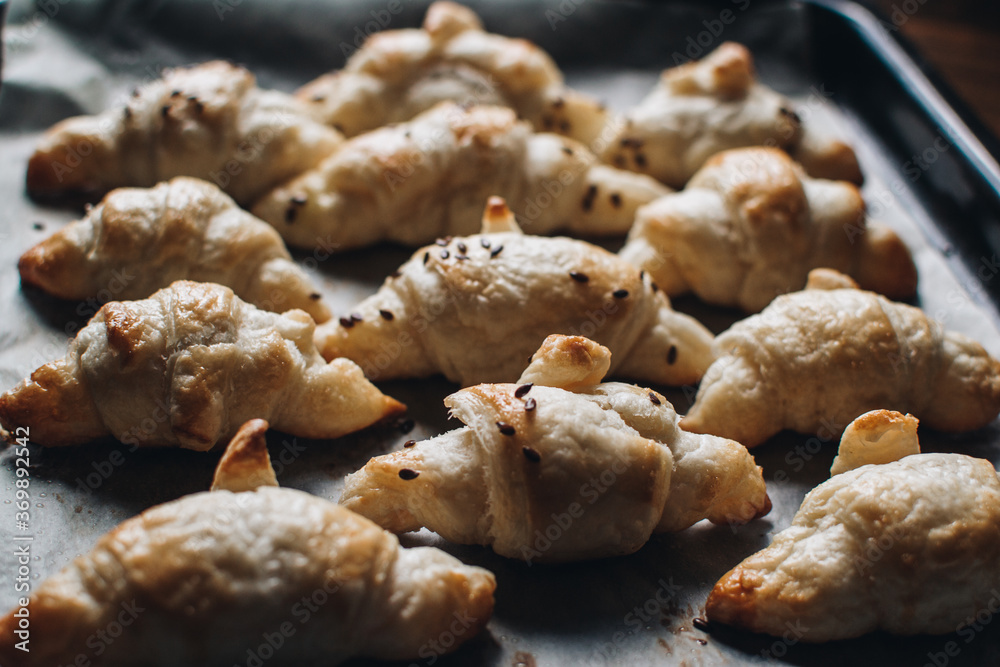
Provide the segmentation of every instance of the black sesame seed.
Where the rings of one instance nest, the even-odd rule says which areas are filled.
[[[161,116],[165,118],[168,114],[170,109],[170,105],[165,105],[161,107]]]
[[[655,294],[659,289],[658,285],[654,282],[651,282],[650,284],[651,289]]]
[[[379,309],[379,313],[382,318],[388,321],[392,321],[394,319],[394,315],[391,311],[384,309]]]
[[[442,249],[440,253],[440,255],[441,259],[445,260],[449,258],[450,254],[448,250],[446,249]]]
[[[355,323],[354,320],[348,317],[339,317],[339,323],[345,328],[349,328],[353,327]]]
[[[644,271],[640,271],[639,278],[640,281],[643,281],[645,277],[645,271],[643,270]]]
[[[522,449],[523,454],[526,459],[531,462],[536,463],[540,462],[541,457],[538,451],[528,446],[524,446]]]
[[[34,230],[38,231],[42,231],[44,228],[44,224],[40,222],[34,222],[32,226]]]
[[[467,247],[464,243],[460,242],[456,244],[456,246],[459,253],[464,255],[467,251]]]
[[[191,95],[187,96],[187,101],[192,102],[194,102],[198,100],[198,97],[195,95]]]
[[[646,167],[647,161],[645,155],[637,153],[634,158],[637,166],[642,167]]]
[[[398,474],[401,479],[405,481],[413,480],[419,476],[419,472],[406,468],[402,468]]]
[[[522,398],[528,394],[533,387],[533,383],[526,383],[516,388],[514,395],[517,398]]]
[[[512,436],[516,433],[515,429],[512,425],[502,422],[495,422],[501,434],[508,436]]]
[[[199,100],[195,102],[194,106],[197,113],[199,113],[203,112],[204,108],[204,103]]]
[[[171,92],[171,98],[180,96],[181,92],[181,91],[176,89]]]
[[[610,196],[610,201],[611,205],[615,208],[620,208],[622,204],[622,199],[620,193],[612,193]]]
[[[572,149],[568,147],[564,146],[563,148],[562,146],[562,151],[567,155],[572,156],[574,153]]]
[[[316,94],[310,99],[314,102],[323,102],[326,98],[325,96],[320,94]]]
[[[342,125],[338,123],[333,123],[335,124],[332,124],[333,129],[342,134],[344,134],[344,129]]]
[[[130,108],[126,106],[123,110],[123,117],[126,119],[130,119],[132,116],[132,112]]]
[[[667,357],[667,361],[668,365],[672,365],[676,362],[677,358],[678,351],[676,345],[671,345],[668,350]]]
[[[301,206],[307,204],[307,197],[301,194],[297,194],[290,198],[290,203]]]
[[[286,208],[284,218],[286,223],[290,224],[293,223],[297,215],[297,208],[293,205]]]
[[[619,299],[628,298],[629,294],[628,290],[624,289],[619,289],[613,292],[614,297]]]
[[[482,238],[480,241],[480,245],[485,249],[489,249],[491,245],[491,241],[487,238]]]
[[[710,632],[710,626],[708,621],[699,617],[695,617],[692,622],[692,625],[697,629],[704,632]]]
[[[562,108],[564,105],[564,99],[560,97],[555,98],[552,103],[553,108],[557,108],[555,109]]]
[[[499,255],[502,250],[503,250],[503,246],[499,245],[491,251],[490,256],[491,254],[491,258],[494,258]]]
[[[575,281],[579,283],[587,283],[589,280],[589,276],[584,273],[576,271],[570,271],[569,276]]]
[[[429,258],[429,252],[425,252],[423,258],[423,263],[425,266],[428,262]]]
[[[406,434],[412,431],[415,426],[415,423],[413,419],[406,419],[402,420],[398,423],[398,427],[401,433]]]
[[[654,392],[650,391],[648,394],[650,401],[655,405],[660,405],[661,403],[660,399],[657,396]]]
[[[564,120],[560,122],[559,127],[561,132],[567,132],[570,130],[571,126],[569,122],[565,120]]]
[[[403,445],[404,448],[409,448],[413,447],[416,443],[416,441],[411,439],[411,440],[406,441]]]
[[[525,410],[529,412],[534,411],[537,406],[537,402],[535,398],[529,397],[525,403]]]
[[[310,300],[318,300],[322,298],[321,294],[317,293],[314,292],[309,295]]]

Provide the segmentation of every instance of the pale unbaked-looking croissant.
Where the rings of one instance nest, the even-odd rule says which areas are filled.
[[[317,327],[316,344],[327,359],[344,356],[357,362],[371,379],[418,378],[440,373],[464,386],[485,382],[513,381],[519,376],[526,360],[550,333],[584,334],[613,351],[611,372],[625,377],[674,385],[696,383],[712,361],[710,332],[692,317],[673,311],[666,296],[633,266],[601,248],[579,240],[523,235],[501,198],[492,198],[485,210],[482,234],[445,240],[417,251],[376,293],[358,305],[351,314]]]
[[[442,101],[511,107],[538,131],[556,132],[588,144],[598,137],[608,117],[605,108],[590,98],[564,86],[561,73],[548,54],[530,42],[485,32],[478,16],[472,10],[451,2],[434,2],[429,8],[421,29],[386,30],[372,35],[341,70],[324,75],[300,89],[296,96],[313,106],[320,118],[349,137],[395,122],[406,121]]]
[[[618,131],[600,156],[610,164],[650,175],[672,187],[679,188],[713,155],[724,150],[748,146],[770,146],[787,150],[813,177],[861,182],[862,176],[854,151],[844,143],[818,134],[812,126],[804,127],[790,100],[757,81],[751,53],[741,44],[725,42],[701,60],[664,70],[658,85],[645,100],[622,116],[608,123]]]
[[[20,384],[0,396],[0,422],[6,429],[30,428],[32,442],[53,446],[77,444],[110,435],[132,446],[175,446],[204,451],[229,438],[242,423],[252,418],[267,418],[277,429],[303,437],[334,438],[363,428],[406,408],[367,381],[358,365],[342,358],[326,364],[313,344],[315,323],[304,311],[294,310],[279,315],[258,309],[238,299],[229,288],[214,284],[179,281],[143,300],[106,303],[72,341],[65,357],[42,366]]]
[[[946,330],[918,309],[848,285],[851,279],[829,270],[813,270],[806,290],[780,296],[761,312],[735,324],[715,339],[714,348],[718,357],[703,377],[693,406],[681,422],[684,429],[730,437],[752,448],[783,429],[812,434],[825,427],[839,429],[856,417],[880,406],[914,414],[928,427],[948,431],[970,430],[985,426],[1000,413],[1000,364],[978,343],[961,334]]]
[[[670,194],[640,208],[621,256],[649,273],[663,290],[672,296],[691,291],[706,302],[724,306],[736,306],[750,312],[761,311],[776,295],[802,289],[812,268],[828,267],[852,275],[862,287],[896,299],[911,298],[916,290],[917,272],[907,247],[891,229],[878,223],[866,224],[865,205],[855,184],[810,178],[787,154],[777,149],[754,147],[726,151],[713,157],[692,177],[683,191]]]
[[[780,532],[768,547],[745,560],[716,583],[705,606],[709,620],[780,636],[794,625],[798,637],[810,643],[852,638],[877,630],[903,635],[956,632],[988,606],[1000,582],[1000,481],[990,461],[957,454],[918,454],[916,421],[882,409],[859,418],[844,434],[840,453],[849,442],[854,451],[851,465],[807,494],[790,527]],[[863,450],[874,445],[877,450],[869,464]],[[892,447],[878,444],[885,438],[892,438]]]
[[[220,462],[212,492],[194,494],[149,509],[101,537],[92,550],[34,588],[29,600],[31,653],[16,650],[17,608],[0,619],[0,661],[7,667],[49,667],[66,664],[174,667],[243,663],[249,655],[267,655],[261,645],[282,665],[331,665],[355,656],[394,660],[423,658],[431,643],[450,631],[451,643],[436,642],[439,651],[452,650],[478,633],[492,615],[495,580],[490,571],[465,565],[436,548],[401,549],[397,539],[371,522],[327,500],[295,490],[277,488],[263,436],[268,423],[258,420],[244,425]]]
[[[295,308],[308,312],[318,323],[329,319],[330,312],[302,269],[293,262],[279,235],[272,227],[239,208],[233,200],[211,183],[180,176],[150,189],[124,188],[112,191],[80,221],[72,223],[24,253],[18,264],[22,280],[64,299],[88,299],[108,292],[117,300],[141,299],[179,279],[219,283],[231,287],[240,298],[267,311],[281,312]]]
[[[552,335],[546,339],[517,384],[483,384],[454,393],[444,401],[464,427],[373,459],[361,470],[348,476],[341,503],[396,533],[427,527],[453,542],[489,545],[500,555],[532,561],[565,561],[628,554],[640,548],[654,532],[679,531],[707,517],[714,523],[742,524],[770,510],[761,471],[743,445],[726,439],[684,432],[677,427],[677,414],[661,394],[632,385],[600,382],[612,363],[609,350],[583,337]]]
[[[58,123],[48,131],[28,163],[27,190],[35,198],[67,194],[99,196],[112,189],[126,186],[149,187],[175,176],[186,175],[213,181],[245,207],[275,186],[317,164],[343,141],[340,134],[313,118],[309,107],[283,92],[260,90],[251,72],[218,60],[191,67],[164,70],[163,77],[138,88],[123,108],[110,109],[98,115],[74,117]]]
[[[274,226],[290,245],[311,248],[321,239],[329,239],[342,250],[389,240],[415,246],[431,242],[438,236],[475,233],[484,201],[492,194],[505,197],[528,230],[538,235],[561,231],[589,235],[623,235],[632,225],[637,207],[671,191],[650,177],[604,165],[580,143],[550,133],[534,134],[526,122],[518,121],[512,110],[500,107],[465,108],[447,101],[405,123],[379,129],[350,140],[320,165],[274,190],[254,207],[254,213]]]

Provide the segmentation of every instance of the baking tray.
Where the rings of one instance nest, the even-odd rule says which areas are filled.
[[[914,250],[921,278],[918,303],[948,327],[969,334],[1000,356],[1000,269],[995,254],[1000,246],[1000,173],[995,140],[912,58],[894,26],[852,3],[834,0],[629,3],[575,0],[471,2],[491,31],[531,39],[552,53],[570,83],[623,110],[644,96],[662,69],[689,55],[702,55],[725,38],[744,42],[754,51],[762,80],[803,104],[808,121],[831,126],[855,144],[867,177],[864,192],[874,213],[897,229]],[[0,98],[0,388],[11,387],[40,364],[64,354],[68,334],[87,321],[95,304],[59,302],[19,285],[15,266],[19,254],[80,212],[35,206],[22,192],[26,161],[44,127],[69,114],[98,111],[163,67],[223,56],[251,66],[264,86],[289,90],[342,62],[358,34],[392,6],[388,28],[418,26],[428,3],[415,1],[324,4],[318,0],[268,3],[262,0],[180,0],[156,3],[73,0],[51,15],[26,5],[14,5],[6,35],[7,77]],[[485,631],[452,655],[400,664],[479,665],[727,665],[760,664],[841,665],[1000,665],[1000,623],[983,623],[974,635],[898,638],[878,633],[859,639],[816,646],[718,628],[707,633],[694,627],[712,583],[739,561],[767,544],[772,534],[788,525],[804,494],[827,477],[836,445],[785,432],[752,452],[764,468],[774,508],[767,517],[737,529],[700,524],[679,535],[656,536],[635,555],[595,562],[549,566],[508,561],[483,548],[448,545],[426,531],[401,538],[405,545],[432,544],[497,574],[496,613]],[[99,535],[154,504],[208,488],[218,455],[179,451],[135,451],[114,442],[64,450],[31,449],[31,581],[36,584],[91,547]],[[410,406],[408,421],[377,426],[334,442],[311,441],[270,433],[268,442],[281,485],[337,500],[344,476],[372,457],[454,427],[440,401],[456,387],[440,379],[380,384]],[[340,314],[371,292],[411,251],[390,245],[327,258],[296,253]],[[1000,463],[1000,428],[995,424],[977,433],[949,436],[921,430],[924,451],[959,451]],[[0,511],[0,536],[14,534],[13,452],[0,453],[4,489]],[[739,316],[683,298],[674,304],[721,331]],[[14,556],[6,549],[0,558],[0,608],[14,606]],[[662,390],[682,413],[691,405],[693,387]],[[247,649],[257,648],[263,638],[247,637]],[[924,160],[914,173],[914,155]]]

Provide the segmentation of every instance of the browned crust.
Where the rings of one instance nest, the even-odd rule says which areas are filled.
[[[278,486],[274,470],[271,465],[266,442],[266,433],[269,428],[268,422],[263,419],[253,419],[242,425],[227,447],[217,466],[212,483],[211,490],[228,490],[233,492],[250,491],[262,486]]]

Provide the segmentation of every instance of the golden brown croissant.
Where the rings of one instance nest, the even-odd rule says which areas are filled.
[[[665,70],[656,89],[642,102],[619,119],[608,121],[618,131],[600,156],[610,164],[651,175],[670,186],[680,188],[714,154],[727,149],[749,146],[769,146],[787,150],[814,177],[861,183],[862,177],[854,151],[842,142],[821,136],[811,127],[803,127],[791,101],[757,81],[751,55],[743,45],[727,41],[701,60]]]
[[[601,248],[579,240],[523,235],[501,198],[492,198],[483,217],[483,234],[458,237],[421,249],[350,315],[317,327],[317,345],[328,360],[342,355],[359,363],[368,377],[381,379],[426,377],[438,373],[464,385],[515,380],[529,357],[549,333],[583,334],[613,350],[612,372],[625,377],[676,385],[695,383],[712,362],[711,333],[692,317],[673,311],[667,298],[639,270]]]
[[[780,296],[760,313],[737,323],[716,338],[714,346],[718,358],[705,374],[692,407],[681,423],[684,429],[730,437],[752,448],[785,428],[812,434],[823,428],[838,430],[857,416],[880,406],[912,413],[928,427],[949,431],[971,430],[985,426],[1000,413],[1000,365],[979,344],[958,333],[946,331],[917,308],[889,300],[877,294],[850,287],[838,287],[836,272],[817,270],[810,274],[810,285],[803,291]],[[815,288],[822,281],[825,288]]]
[[[568,561],[633,553],[655,532],[679,531],[705,518],[717,523],[742,524],[770,510],[761,470],[743,446],[730,440],[684,432],[677,427],[677,413],[660,394],[633,385],[600,382],[612,363],[608,349],[580,336],[548,336],[517,384],[483,384],[451,394],[444,403],[467,426],[373,459],[361,470],[348,477],[341,503],[396,533],[427,527],[454,542],[489,545],[500,555],[532,561]]]
[[[535,134],[506,107],[477,107],[468,109],[446,102],[405,123],[380,129],[350,140],[316,168],[274,190],[253,208],[255,214],[275,226],[289,245],[312,248],[318,239],[329,238],[342,250],[389,240],[411,245],[429,243],[437,236],[474,233],[483,204],[491,194],[505,197],[531,233],[545,234],[563,230],[577,234],[596,235],[623,234],[631,227],[637,207],[671,191],[650,177],[602,165],[581,143],[552,134]]]
[[[304,272],[294,263],[275,229],[240,209],[230,197],[208,182],[186,177],[178,177],[149,189],[122,188],[111,192],[80,221],[68,225],[25,253],[18,264],[22,280],[64,299],[85,299],[107,294],[120,301],[143,298],[179,279],[226,284],[242,299],[262,309],[279,312],[295,308],[307,311],[318,323],[329,319],[330,312]]]
[[[704,301],[722,306],[737,306],[749,312],[759,311],[779,294],[802,289],[812,268],[828,267],[854,276],[862,287],[896,299],[908,299],[916,293],[917,272],[907,247],[891,229],[878,223],[866,224],[865,206],[857,187],[850,183],[809,178],[782,150],[754,147],[726,151],[713,157],[694,175],[682,192],[667,195],[639,209],[627,244],[619,255],[648,272],[663,290],[672,296],[692,291]]]
[[[23,607],[30,611],[30,653],[16,649],[19,607],[0,619],[0,659],[5,667],[49,667],[66,664],[171,667],[244,663],[252,654],[260,664],[272,656],[282,664],[332,665],[354,656],[394,660],[423,658],[432,645],[447,653],[479,632],[492,614],[495,579],[487,570],[471,567],[432,547],[402,549],[396,538],[369,521],[329,501],[296,490],[276,488],[273,475],[263,437],[267,422],[251,422],[237,436],[220,463],[213,492],[193,494],[149,509],[101,537],[93,549],[38,586]],[[434,642],[450,632],[451,643]]]
[[[108,302],[70,344],[67,355],[34,371],[29,379],[0,396],[0,423],[8,430],[27,426],[35,443],[54,446],[76,444],[110,435],[132,446],[177,446],[204,451],[229,438],[244,421],[257,417],[269,419],[276,428],[302,437],[333,438],[365,427],[405,408],[369,383],[358,366],[343,358],[326,365],[313,344],[314,323],[307,314],[296,309],[280,315],[262,311],[238,299],[229,288],[214,284],[179,281],[141,301]]]
[[[429,8],[421,29],[387,30],[371,36],[341,70],[323,76],[301,88],[296,96],[310,104],[324,121],[350,137],[391,123],[405,121],[445,100],[466,104],[509,106],[519,117],[532,123],[536,131],[556,132],[588,144],[599,136],[608,116],[602,105],[586,96],[567,88],[555,63],[544,51],[527,41],[484,32],[480,19],[472,10],[452,2],[435,2]]]
[[[343,138],[334,130],[313,119],[309,108],[284,92],[259,90],[250,71],[216,60],[193,67],[165,70],[162,78],[140,87],[122,108],[110,109],[99,115],[75,117],[60,122],[47,132],[30,160],[27,173],[27,190],[35,198],[77,193],[97,197],[114,188],[127,186],[148,187],[175,176],[186,175],[213,181],[245,207],[282,182],[312,167],[338,146]]]
[[[1000,481],[990,461],[957,454],[906,454],[918,449],[915,425],[899,414],[883,410],[864,415],[845,432],[843,444],[855,440],[854,465],[808,493],[790,527],[780,532],[768,547],[746,559],[715,584],[706,605],[708,619],[774,635],[785,635],[790,627],[796,628],[796,639],[815,642],[852,638],[877,630],[903,635],[959,632],[995,599],[1000,580]],[[872,462],[866,464],[863,449],[892,436],[893,448],[880,447]],[[895,449],[895,456],[886,461],[890,449]]]

